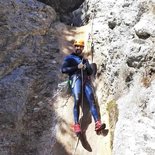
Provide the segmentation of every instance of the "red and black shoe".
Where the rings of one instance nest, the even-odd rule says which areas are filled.
[[[81,128],[79,123],[77,123],[73,125],[73,129],[76,134],[82,133],[81,132]]]
[[[97,134],[101,134],[99,133],[106,128],[106,124],[104,123],[102,124],[100,120],[99,120],[95,122],[95,130]]]

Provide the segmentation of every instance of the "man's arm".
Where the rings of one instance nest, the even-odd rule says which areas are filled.
[[[86,64],[85,62],[86,68],[86,70],[88,75],[92,75],[93,71],[93,70],[90,64],[89,63],[89,62],[86,58]]]
[[[61,68],[61,72],[64,73],[70,73],[74,72],[78,70],[78,66],[70,66],[69,62],[66,60],[65,60]]]

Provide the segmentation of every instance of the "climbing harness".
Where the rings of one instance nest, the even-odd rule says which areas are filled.
[[[84,97],[83,92],[84,94],[83,89],[84,80],[83,75],[83,68],[81,68],[81,72],[82,86],[82,90],[81,103],[81,107],[83,110],[83,105]],[[78,136],[77,143],[76,143],[73,155],[75,155],[79,142],[80,138],[80,134],[78,134]],[[80,121],[80,125],[82,128],[82,117]],[[82,58],[82,62],[83,64],[83,60]],[[81,132],[82,132],[82,131],[81,130]]]
[[[69,80],[67,80],[58,84],[58,87],[55,94],[54,93],[53,97],[48,100],[49,102],[53,102],[53,100],[55,100],[58,95],[62,95],[61,96],[66,98],[66,100],[63,104],[63,105],[59,107],[55,107],[56,109],[59,108],[65,108],[63,107],[67,106],[67,104],[69,100],[69,99],[71,96],[71,87],[70,89],[71,85],[71,81]]]
[[[70,80],[67,80],[58,84],[58,88],[56,92],[53,96],[52,99],[54,99],[56,97],[58,97],[56,96],[61,94],[63,96],[68,96],[66,95],[70,94],[70,90],[71,92],[70,88],[70,84],[71,84]],[[63,94],[64,94],[65,95],[63,95]]]

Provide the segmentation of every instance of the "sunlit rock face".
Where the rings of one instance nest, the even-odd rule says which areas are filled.
[[[155,115],[154,111],[155,107],[153,103],[155,90],[155,67],[154,69],[155,61],[155,11],[155,1],[151,0],[149,1],[141,0],[137,1],[133,0],[129,1],[120,0],[118,1],[114,0],[110,1],[106,0],[96,1],[88,1],[89,9],[87,15],[92,12],[94,12],[93,32],[93,38],[95,47],[94,60],[98,65],[98,78],[100,81],[100,85],[98,85],[97,90],[99,100],[101,105],[105,99],[105,102],[114,99],[118,105],[119,111],[119,116],[114,135],[113,151],[113,155],[134,155],[132,154],[141,155],[154,155],[155,150],[153,146],[155,145]]]

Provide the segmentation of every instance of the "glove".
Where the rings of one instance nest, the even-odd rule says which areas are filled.
[[[78,69],[86,69],[86,65],[81,62],[81,63],[78,64]]]

